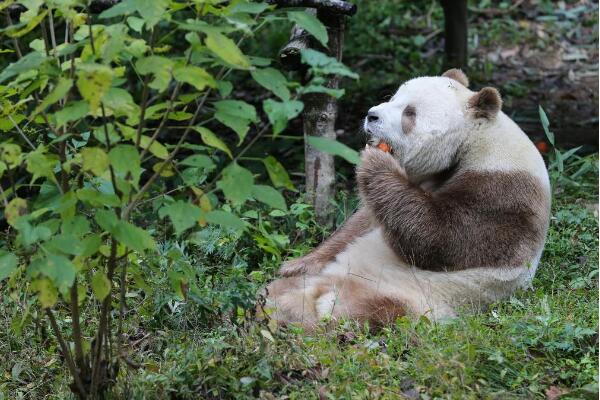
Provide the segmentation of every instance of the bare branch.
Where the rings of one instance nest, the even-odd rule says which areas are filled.
[[[280,7],[304,7],[315,8],[319,10],[326,10],[333,13],[351,16],[355,14],[357,10],[356,5],[343,0],[268,0],[268,3],[275,4]]]

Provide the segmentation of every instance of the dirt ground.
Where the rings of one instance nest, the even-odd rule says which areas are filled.
[[[587,0],[547,2],[545,8],[540,0],[514,1],[508,9],[469,7],[469,75],[473,87],[494,86],[501,91],[504,102],[504,111],[513,118],[534,141],[546,140],[539,119],[538,106],[542,106],[548,114],[558,147],[567,148],[582,146],[581,153],[598,152],[598,85],[598,3]],[[421,47],[421,59],[439,64],[443,56],[444,40],[440,21],[428,23],[426,27],[418,26],[418,21],[405,26],[390,28],[390,34],[401,36],[419,34],[428,38],[427,44]],[[355,142],[350,136],[360,128],[364,114],[372,104],[364,104],[367,100],[346,97],[342,99],[338,124],[342,141]],[[346,61],[351,67],[363,75],[370,73],[361,67],[368,61],[349,56]],[[389,85],[373,89],[380,94],[394,93],[395,87]],[[399,76],[399,83],[410,76]],[[394,73],[391,61],[389,72]],[[386,63],[381,63],[380,67],[386,68]]]
[[[540,19],[539,10],[530,2],[525,3],[514,16],[519,26],[533,33],[542,41],[549,41],[550,45],[542,49],[527,44],[512,46],[501,45],[496,48],[482,47],[474,50],[472,57],[487,59],[495,65],[491,79],[494,84],[506,90],[516,83],[522,85],[523,92],[505,97],[505,109],[534,140],[543,138],[538,115],[538,104],[543,106],[551,119],[551,128],[555,133],[558,146],[566,148],[582,146],[584,151],[598,151],[598,89],[599,85],[598,72],[598,35],[597,14],[591,12],[594,6],[591,1],[583,1],[565,6],[565,11],[557,14],[553,27],[548,25],[548,20]],[[596,23],[586,26],[585,22],[596,18]],[[562,32],[552,32],[556,24]]]

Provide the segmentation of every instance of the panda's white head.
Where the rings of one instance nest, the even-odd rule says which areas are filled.
[[[501,97],[495,88],[485,88],[476,93],[468,89],[468,79],[462,71],[453,68],[439,77],[420,77],[405,82],[388,102],[372,107],[369,111],[364,123],[364,129],[370,137],[373,145],[383,141],[391,147],[394,155],[400,162],[411,177],[419,178],[438,173],[452,166],[456,162],[457,153],[473,128],[485,121],[493,121],[501,107]]]

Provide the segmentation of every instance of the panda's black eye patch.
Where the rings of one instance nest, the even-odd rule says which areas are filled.
[[[405,107],[404,112],[403,110],[403,115],[407,117],[411,117],[411,118],[416,116],[416,110],[414,106],[408,105],[410,106]]]
[[[416,110],[414,106],[409,105],[404,109],[401,120],[402,129],[405,134],[409,134],[413,132],[416,124]]]

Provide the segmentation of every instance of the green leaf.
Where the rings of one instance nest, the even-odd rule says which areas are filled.
[[[193,128],[200,133],[202,140],[206,145],[223,151],[231,158],[233,158],[232,154],[230,150],[226,144],[220,139],[210,130],[207,128],[198,126]]]
[[[17,267],[18,262],[17,258],[14,254],[10,253],[5,253],[0,256],[0,282],[5,279],[11,276],[11,275]]]
[[[353,164],[360,164],[360,157],[358,152],[339,142],[334,139],[324,137],[308,136],[307,138],[309,145],[315,148],[320,151],[330,154],[339,156],[343,158],[347,161]]]
[[[41,146],[34,151],[28,154],[26,160],[27,166],[26,168],[28,172],[32,174],[32,178],[31,183],[35,182],[40,177],[45,177],[53,181],[56,181],[54,174],[54,168],[57,164],[58,161],[56,156],[45,154],[45,149]]]
[[[32,70],[36,70],[46,58],[45,56],[38,52],[30,52],[17,61],[18,62],[10,63],[0,74],[0,84],[8,79],[9,79],[18,74]]]
[[[316,38],[324,47],[327,47],[328,41],[328,35],[326,27],[323,24],[315,15],[308,13],[304,11],[289,11],[287,14],[289,19],[299,26],[303,28]]]
[[[214,103],[216,111],[214,115],[216,119],[236,132],[240,138],[239,143],[241,143],[248,132],[250,123],[259,121],[254,106],[253,106],[243,101],[233,100],[223,100]]]
[[[86,258],[84,257],[89,257],[95,254],[98,250],[102,244],[102,239],[100,235],[96,234],[92,234],[84,238],[81,242],[82,252],[81,250],[80,256]]]
[[[148,232],[125,221],[119,220],[113,211],[105,210],[97,210],[95,216],[95,220],[102,229],[110,233],[121,243],[130,248],[139,252],[142,252],[147,249],[156,249],[156,244],[153,238]]]
[[[554,134],[553,132],[549,130],[550,123],[546,113],[545,112],[543,108],[539,104],[539,114],[541,122],[547,138],[551,145],[553,146],[555,145],[555,141]]]
[[[83,160],[82,167],[83,171],[91,171],[94,175],[98,176],[102,176],[108,168],[109,164],[109,160],[108,156],[103,149],[96,147],[87,147],[81,150],[81,155]]]
[[[284,75],[279,70],[272,68],[264,68],[262,69],[258,69],[251,71],[251,75],[255,81],[265,88],[269,90],[284,101],[290,100],[290,93],[287,87],[288,82]]]
[[[287,172],[281,163],[276,159],[272,156],[268,156],[262,160],[271,181],[275,187],[283,187],[295,191],[296,189],[291,181]]]
[[[91,114],[96,116],[101,101],[103,97],[108,91],[111,86],[114,74],[113,70],[108,66],[97,64],[83,64],[78,67],[78,73],[77,86],[81,95],[89,104]]]
[[[132,182],[136,186],[142,172],[140,156],[136,148],[131,145],[118,145],[109,152],[109,157],[110,163],[113,167],[116,176],[121,179]]]
[[[206,221],[212,224],[217,224],[225,228],[229,228],[234,230],[239,231],[245,230],[246,226],[245,222],[235,215],[229,212],[220,210],[214,210],[203,215]]]
[[[103,104],[111,111],[118,115],[126,115],[130,114],[136,110],[137,106],[129,92],[121,88],[111,87],[104,96],[102,100]]]
[[[47,276],[61,292],[66,292],[72,285],[74,281],[76,273],[76,268],[69,259],[61,255],[49,254],[43,262],[43,268],[40,272]]]
[[[216,82],[212,75],[202,68],[195,66],[184,66],[173,69],[173,75],[176,80],[182,82],[187,83],[191,85],[200,91],[204,90],[206,86],[213,88],[217,86]]]
[[[136,11],[136,4],[130,0],[126,0],[116,4],[115,5],[99,14],[98,18],[103,19],[113,18],[113,17],[130,14]]]
[[[22,151],[19,145],[12,143],[8,142],[0,143],[0,159],[4,161],[7,165],[9,169],[11,169],[21,164],[22,158]]]
[[[31,121],[35,115],[42,111],[49,106],[55,103],[64,97],[69,91],[73,85],[72,79],[60,78],[58,82],[54,88],[40,103],[35,109],[30,116]]]
[[[64,108],[56,112],[54,116],[57,128],[60,128],[69,122],[75,121],[86,116],[89,111],[89,105],[84,101],[78,101],[70,103]]]
[[[9,29],[6,33],[8,37],[16,38],[24,35],[28,33],[36,27],[46,16],[48,11],[47,9],[30,20],[24,28],[20,29]]]
[[[98,271],[94,274],[91,280],[91,287],[93,292],[95,296],[99,301],[103,301],[109,294],[111,289],[111,283],[107,276],[104,272]]]
[[[43,308],[49,308],[53,306],[58,300],[58,294],[56,288],[49,279],[45,278],[37,279],[31,282],[31,289],[38,293],[38,299]]]
[[[269,120],[273,126],[273,134],[277,135],[285,129],[288,121],[298,116],[303,109],[304,104],[300,101],[295,100],[280,102],[270,99],[268,99],[263,102],[263,108],[268,117]]]
[[[249,1],[247,2],[238,2],[232,3],[231,13],[239,13],[260,14],[268,8],[272,6],[264,2],[257,2]]]
[[[107,232],[112,233],[119,221],[114,211],[110,210],[98,209],[100,210],[96,210],[94,217],[95,220],[102,229]]]
[[[250,198],[254,184],[254,178],[251,172],[234,162],[229,166],[223,170],[223,176],[217,183],[217,187],[221,189],[228,200],[235,206],[240,205]]]
[[[171,73],[174,63],[173,61],[165,57],[157,56],[151,56],[149,57],[143,58],[137,61],[136,66],[138,72],[142,75],[151,74],[155,77],[149,84],[148,86],[161,92],[162,92],[167,88],[171,78]]]
[[[358,74],[352,72],[349,68],[339,61],[332,57],[330,57],[321,52],[309,48],[301,50],[301,54],[302,62],[309,64],[312,68],[312,70],[318,74],[330,74],[344,76],[355,79],[358,79]]]
[[[324,93],[329,95],[335,98],[341,98],[345,93],[345,89],[337,89],[329,88],[325,86],[314,84],[315,79],[313,79],[310,84],[299,89],[298,92],[299,94],[316,93]]]
[[[252,192],[252,196],[257,200],[273,208],[283,210],[287,210],[287,206],[284,198],[279,191],[272,187],[267,185],[254,185]]]
[[[232,66],[242,69],[248,69],[252,66],[250,62],[237,46],[234,41],[219,32],[213,31],[209,31],[205,40],[206,46],[221,59]]]
[[[127,22],[130,27],[135,31],[139,33],[141,33],[143,27],[144,21],[143,19],[132,16],[131,16],[127,18]]]
[[[169,153],[167,149],[164,145],[160,143],[156,140],[154,140],[148,149],[150,152],[152,154],[158,158],[164,160],[168,158]],[[149,137],[141,134],[140,139],[140,146],[145,149],[148,148],[148,145],[152,139]]]
[[[56,253],[63,253],[76,256],[81,254],[83,252],[84,248],[81,241],[73,234],[60,234],[56,235],[44,244],[45,248],[50,251]]]
[[[178,201],[163,207],[159,210],[159,216],[162,218],[168,216],[172,223],[176,231],[176,235],[180,235],[185,230],[194,226],[202,214],[201,209],[195,205],[179,200]]]
[[[156,249],[156,243],[150,234],[144,230],[129,223],[124,221],[120,221],[112,233],[117,240],[126,246],[136,251],[141,252],[147,249],[153,250]]]
[[[168,0],[130,0],[148,27],[151,28],[159,22],[164,19],[168,16],[166,8],[170,5]]]
[[[196,154],[190,156],[179,162],[179,165],[181,165],[199,168],[209,171],[213,170],[215,167],[213,160],[209,157],[205,155],[200,154]]]
[[[120,204],[119,198],[115,194],[111,194],[103,193],[91,188],[83,188],[76,191],[78,199],[85,202],[90,204],[92,207],[103,206],[108,206],[115,207]]]
[[[22,216],[27,214],[28,210],[27,201],[21,198],[15,197],[8,203],[4,209],[4,216],[9,224],[12,226],[14,226],[17,220]]]

